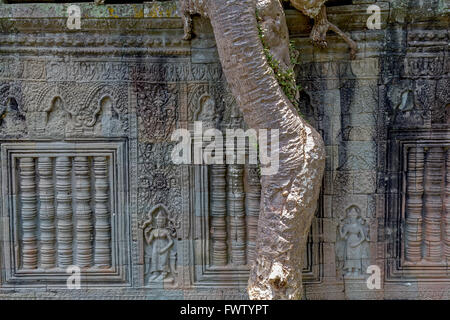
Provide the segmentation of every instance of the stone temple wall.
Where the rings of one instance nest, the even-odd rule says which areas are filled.
[[[180,127],[194,132],[194,121],[202,121],[204,128],[246,128],[223,76],[209,22],[195,17],[193,41],[182,41],[183,29],[175,1],[96,6],[92,3],[79,3],[82,14],[80,31],[67,29],[67,4],[39,3],[0,4],[0,298],[211,299],[244,299],[249,266],[254,256],[260,189],[257,167],[249,165],[175,165],[170,155],[177,142],[171,141],[171,132]],[[307,299],[450,299],[450,186],[449,1],[392,0],[388,1],[353,0],[341,5],[330,1],[329,19],[351,35],[360,48],[355,60],[350,60],[346,43],[330,32],[327,50],[314,48],[307,37],[312,23],[294,9],[285,10],[292,39],[302,55],[297,71],[302,112],[323,135],[327,153],[326,171],[319,207],[311,229],[303,270]],[[381,10],[381,29],[367,29],[368,7],[375,3]],[[81,290],[66,289],[73,264],[81,269]],[[381,289],[369,289],[366,281],[372,268],[380,269]]]

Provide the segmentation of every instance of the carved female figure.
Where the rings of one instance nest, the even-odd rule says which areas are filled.
[[[193,113],[193,121],[202,121],[204,127],[209,129],[214,127],[215,119],[216,107],[214,99],[207,93],[201,96],[198,100],[197,106]]]
[[[107,135],[116,134],[120,132],[122,128],[122,122],[120,121],[118,113],[114,106],[113,101],[110,96],[106,96],[101,99],[100,104],[100,109],[99,111],[101,119],[101,126],[99,126],[103,135]]]
[[[144,234],[146,242],[151,248],[149,255],[149,262],[148,266],[149,268],[148,272],[150,272],[149,282],[160,282],[166,280],[174,280],[167,278],[172,271],[171,264],[171,259],[175,258],[169,253],[174,245],[174,231],[168,225],[168,219],[166,211],[163,209],[159,209],[155,219],[155,225],[152,224],[152,213],[149,219],[143,225]]]
[[[357,219],[360,215],[360,209],[356,206],[351,206],[345,211],[349,222],[340,224],[339,229],[340,236],[345,240],[345,252],[344,250],[345,263],[343,268],[346,272],[346,276],[357,276],[361,275],[362,265],[361,261],[363,253],[362,243],[366,240],[366,237],[362,223]]]
[[[201,107],[201,115],[198,116],[204,118],[200,120],[213,122],[215,117],[215,103],[213,99],[209,96],[205,96],[201,97],[200,101]]]

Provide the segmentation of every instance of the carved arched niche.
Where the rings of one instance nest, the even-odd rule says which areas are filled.
[[[75,98],[65,90],[58,85],[53,85],[51,86],[46,86],[40,90],[35,102],[35,106],[33,114],[36,129],[34,134],[43,137],[49,137],[59,139],[63,138],[69,129],[70,123],[74,115],[70,112],[71,106],[74,102]]]
[[[25,135],[27,131],[26,115],[21,98],[20,89],[14,86],[8,85],[10,84],[6,84],[0,87],[0,135],[4,137],[19,137]]]
[[[119,112],[115,107],[117,103],[110,95],[104,95],[99,99],[98,104],[99,108],[97,113],[93,117],[92,121],[94,125],[94,132],[99,135],[104,136],[109,136],[113,135],[118,132],[123,132],[122,127],[122,123],[120,119]]]
[[[46,134],[55,137],[65,136],[64,135],[68,121],[70,116],[64,109],[64,105],[65,103],[59,95],[54,97],[51,101],[49,108],[45,110],[45,125],[43,128]]]
[[[213,97],[208,94],[203,94],[199,99],[197,108],[194,112],[193,117],[194,121],[202,121],[205,127],[214,127],[215,123],[216,114],[216,104]]]
[[[98,137],[124,136],[128,128],[128,124],[126,102],[127,97],[124,89],[116,88],[101,84],[95,86],[91,89],[83,86],[73,88],[66,84],[59,84],[44,87],[39,93],[35,103],[36,107],[33,116],[35,122],[36,130],[35,134],[42,137],[49,137],[59,139],[66,137],[66,136],[75,137],[79,136]]]
[[[77,118],[82,128],[83,132],[94,134],[96,136],[102,136],[106,137],[115,136],[124,136],[127,129],[127,113],[124,107],[122,92],[116,88],[115,88],[101,84],[92,89],[86,97],[80,110],[79,110]]]

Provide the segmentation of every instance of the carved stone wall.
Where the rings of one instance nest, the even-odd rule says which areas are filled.
[[[203,129],[247,128],[224,80],[209,21],[195,17],[193,41],[182,41],[183,26],[174,0],[139,4],[96,5],[92,3],[79,4],[83,14],[80,31],[66,29],[66,4],[0,4],[0,299],[12,298],[191,299],[245,299],[248,272],[255,255],[255,241],[260,201],[258,166],[234,164],[198,165],[176,165],[170,158],[177,142],[170,139],[175,129],[188,129],[195,140],[194,121],[202,121]],[[303,268],[306,299],[348,299],[449,298],[450,116],[448,42],[449,8],[445,1],[356,0],[328,8],[329,19],[358,41],[359,51],[355,60],[350,60],[346,44],[331,32],[327,49],[314,48],[309,42],[310,21],[296,10],[285,9],[292,41],[301,52],[301,63],[296,70],[302,89],[300,97],[301,113],[323,134],[327,152],[326,170],[319,207],[310,232]],[[367,29],[367,7],[374,3],[381,8],[382,29]],[[81,268],[81,290],[66,290],[71,264]],[[369,289],[367,267],[380,267],[381,289]]]
[[[127,203],[123,187],[127,183],[126,166],[123,161],[126,153],[125,141],[109,142],[44,142],[29,141],[18,143],[1,143],[3,212],[8,219],[3,221],[2,229],[4,233],[3,252],[3,263],[5,274],[3,286],[33,286],[52,285],[66,285],[66,269],[74,264],[83,270],[84,281],[88,283],[99,281],[106,283],[126,285],[129,280],[128,258],[126,254],[127,246],[123,244],[128,234],[125,226],[128,222],[127,211]]]
[[[324,182],[324,213],[323,230],[324,270],[321,283],[306,286],[307,297],[314,299],[335,298],[358,299],[394,299],[398,298],[419,299],[444,299],[449,297],[448,259],[445,255],[447,227],[446,210],[446,152],[450,136],[448,129],[448,40],[448,8],[443,1],[430,2],[410,1],[360,1],[358,5],[332,7],[329,11],[330,20],[346,25],[346,31],[351,31],[352,38],[358,42],[359,52],[356,60],[349,62],[345,44],[331,35],[327,51],[309,47],[302,29],[290,29],[297,45],[303,49],[303,62],[298,69],[298,80],[304,89],[302,96],[302,111],[323,134],[327,150],[327,161]],[[370,4],[377,4],[381,10],[381,29],[374,30],[356,27],[367,21],[368,15],[365,11]],[[381,288],[372,290],[365,284],[370,275],[366,269],[371,266],[377,266],[381,272]],[[288,13],[288,20],[295,19],[295,14]]]

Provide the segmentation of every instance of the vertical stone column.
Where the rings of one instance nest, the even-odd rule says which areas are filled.
[[[444,161],[443,147],[431,147],[428,152],[425,161],[425,188],[424,221],[425,225],[424,229],[425,237],[424,245],[425,259],[430,262],[438,262],[442,261],[441,233],[442,205],[441,191],[442,173],[442,168]]]
[[[55,162],[56,190],[56,196],[57,236],[58,267],[64,268],[73,264],[73,251],[72,247],[73,241],[73,226],[72,217],[73,213],[72,206],[72,199],[71,168],[72,166],[71,159],[67,157],[57,157]]]
[[[246,233],[245,208],[245,199],[243,181],[243,176],[244,166],[233,164],[228,166],[227,176],[228,180],[227,202],[228,206],[228,215],[230,219],[231,256],[231,262],[235,265],[247,265],[246,256],[246,247],[245,243]]]
[[[51,158],[45,157],[38,158],[39,186],[39,198],[40,202],[39,215],[41,237],[40,260],[40,266],[44,269],[54,268],[56,265],[56,251],[55,247],[56,243],[55,226],[55,214],[54,199],[55,201],[53,178],[53,162]]]
[[[97,267],[107,268],[111,266],[111,234],[109,205],[108,202],[109,198],[108,165],[107,157],[94,157],[95,196],[95,235],[94,262]]]
[[[227,237],[226,208],[226,165],[211,165],[211,208],[210,233],[212,245],[212,264],[216,266],[226,266],[228,261],[227,246]]]
[[[444,228],[445,232],[444,239],[444,255],[449,262],[450,260],[450,147],[446,151],[446,173],[445,196],[445,200],[444,223]]]
[[[407,181],[406,215],[406,231],[405,256],[406,260],[413,262],[417,262],[421,260],[422,238],[422,225],[423,221],[422,216],[424,185],[424,147],[414,147],[409,149],[408,154]]]
[[[22,239],[21,243],[22,249],[22,269],[37,269],[38,265],[37,231],[37,223],[36,219],[37,215],[37,206],[36,183],[35,178],[36,174],[35,169],[35,160],[32,158],[19,158],[20,191],[21,213],[22,235]]]
[[[89,161],[87,157],[75,157],[74,162],[75,180],[76,196],[75,194],[76,204],[76,243],[77,255],[76,264],[81,268],[87,268],[92,266],[93,251],[92,240],[92,233],[93,229],[92,222],[92,211],[90,205],[91,197]]]
[[[248,189],[246,194],[247,208],[247,255],[248,264],[252,264],[255,260],[256,254],[256,244],[257,230],[258,220],[260,209],[261,186],[258,174],[258,169],[256,165],[252,165],[248,167],[247,173]]]

